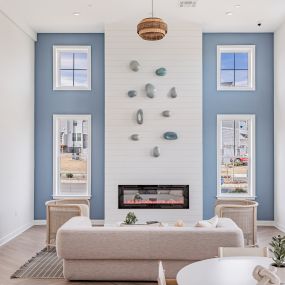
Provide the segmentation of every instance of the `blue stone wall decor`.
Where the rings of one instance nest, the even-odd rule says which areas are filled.
[[[129,91],[128,92],[128,96],[131,98],[135,97],[136,95],[137,97],[137,91],[135,90],[131,90]]]
[[[156,89],[154,85],[150,83],[146,84],[145,88],[147,97],[152,98],[154,98],[155,97]]]
[[[140,67],[140,65],[138,61],[134,60],[132,60],[129,65],[130,69],[135,72],[139,71]]]
[[[143,124],[143,111],[144,110],[140,109],[137,111],[136,118],[138,124]]]
[[[171,115],[170,111],[168,110],[166,110],[162,112],[162,116],[166,117],[170,117]]]
[[[159,157],[160,155],[160,148],[157,146],[155,146],[153,150],[153,156],[155,157]]]
[[[134,141],[139,141],[139,134],[133,134],[132,136],[131,134],[131,139]]]
[[[164,76],[168,73],[167,72],[166,68],[162,67],[158,69],[155,71],[155,72],[157,76]]]
[[[173,86],[170,90],[170,97],[172,98],[176,98],[177,96],[176,88],[174,87]]]
[[[173,132],[165,132],[163,135],[164,139],[169,140],[177,140],[178,138],[177,133]]]

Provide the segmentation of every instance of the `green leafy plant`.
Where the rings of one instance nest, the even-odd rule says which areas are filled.
[[[126,217],[124,223],[127,224],[135,224],[138,220],[135,214],[133,213],[135,212],[129,212]]]
[[[66,176],[68,178],[73,178],[73,174],[71,173],[67,173]]]
[[[272,259],[273,259],[274,263],[273,266],[280,267],[285,267],[285,236],[278,235],[273,237],[271,242],[269,245],[273,248],[270,248],[270,250],[273,254],[274,255]]]

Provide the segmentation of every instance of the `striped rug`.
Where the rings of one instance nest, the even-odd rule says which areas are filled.
[[[10,278],[18,278],[39,279],[63,279],[63,260],[57,257],[55,246],[49,249],[45,248],[29,260],[14,273]]]

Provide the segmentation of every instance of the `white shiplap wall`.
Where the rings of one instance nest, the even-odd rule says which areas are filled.
[[[155,42],[144,41],[136,35],[136,23],[116,23],[105,27],[105,223],[112,223],[123,220],[129,210],[118,210],[118,185],[123,184],[190,184],[190,210],[134,210],[140,220],[161,220],[167,222],[173,222],[178,219],[182,219],[186,222],[192,223],[202,218],[202,54],[202,33],[200,27],[195,25],[182,23],[169,24],[169,30],[165,39]],[[152,99],[146,97],[144,87],[147,82],[155,85],[157,89],[156,97]],[[179,139],[175,141],[167,141],[161,138],[165,131],[174,131],[178,133]],[[140,72],[134,72],[129,69],[129,62],[134,59],[140,61],[141,67]],[[135,118],[136,112],[141,107],[144,112],[144,125],[137,125]],[[168,72],[165,77],[159,77],[155,75],[155,70],[160,67],[166,67]],[[161,154],[160,158],[154,158],[151,153],[154,146],[160,146]],[[178,94],[177,99],[172,99],[166,95],[174,85]],[[133,98],[127,97],[127,91],[133,89],[138,90],[138,96]],[[161,117],[162,110],[170,110],[173,115],[169,118]],[[140,141],[130,141],[130,134],[139,133]]]

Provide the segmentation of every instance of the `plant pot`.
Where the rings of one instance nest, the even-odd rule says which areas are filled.
[[[275,273],[280,279],[281,284],[285,284],[285,266],[281,267],[276,267],[275,265],[271,265],[272,268],[273,266],[273,268],[278,270]]]

